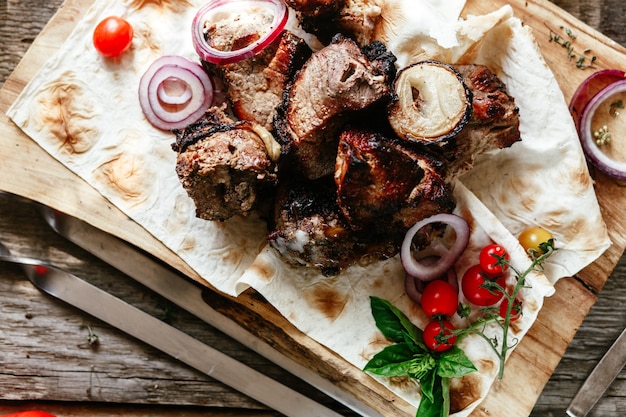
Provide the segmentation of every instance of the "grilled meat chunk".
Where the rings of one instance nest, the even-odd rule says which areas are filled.
[[[359,46],[364,46],[372,42],[372,34],[377,23],[382,17],[381,7],[373,0],[342,0],[338,1],[318,0],[288,0],[287,4],[297,11],[299,20],[304,30],[317,36],[324,44],[328,44],[336,33],[340,33],[355,40]]]
[[[277,167],[275,160],[280,155],[278,146],[272,149],[271,135],[260,126],[248,121],[235,122],[228,118],[221,109],[213,107],[207,111],[204,118],[182,130],[175,131],[177,140],[172,146],[177,153],[176,172],[183,187],[195,203],[197,217],[208,220],[223,221],[236,215],[246,215],[257,206],[263,197],[269,195],[277,180]]]
[[[472,116],[467,126],[455,137],[455,146],[446,150],[446,156],[449,162],[448,171],[449,176],[458,176],[470,170],[476,158],[481,154],[492,150],[506,148],[521,140],[519,128],[519,110],[513,97],[509,95],[503,82],[491,71],[484,65],[462,65],[457,67],[458,71],[462,74],[465,83],[473,93],[472,108]]]
[[[452,196],[451,189],[444,176],[444,165],[442,161],[429,154],[425,149],[416,147],[397,138],[359,129],[348,129],[341,134],[334,179],[337,187],[337,201],[347,221],[354,230],[367,230],[373,234],[394,236],[401,241],[407,230],[417,222],[433,214],[452,211],[455,205]]]
[[[345,4],[345,0],[335,1],[337,0],[286,0],[287,5],[298,12],[302,16],[313,17],[328,16],[337,12]]]
[[[350,119],[353,112],[365,109],[377,103],[388,100],[391,94],[390,84],[395,72],[394,64],[395,58],[381,43],[375,43],[361,50],[353,41],[338,34],[330,45],[313,54],[296,75],[293,82],[284,93],[282,104],[278,107],[274,123],[277,138],[288,160],[307,177],[313,179],[333,173],[337,149],[339,129]]]
[[[273,129],[273,119],[276,107],[281,103],[283,92],[297,70],[301,67],[311,54],[311,50],[302,39],[288,31],[284,32],[270,45],[258,54],[245,60],[230,64],[216,65],[206,62],[202,63],[208,71],[219,76],[224,85],[234,113],[240,120],[249,120],[257,123],[269,130]]]
[[[284,259],[294,265],[318,268],[327,276],[336,274],[346,267],[357,262],[365,263],[393,255],[395,249],[391,246],[385,246],[384,242],[373,241],[370,234],[360,234],[351,229],[344,219],[336,200],[336,188],[330,176],[315,180],[300,179],[280,181],[275,201],[274,228],[268,235],[269,244],[280,253]]]

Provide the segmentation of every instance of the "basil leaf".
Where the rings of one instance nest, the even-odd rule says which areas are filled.
[[[443,397],[441,378],[436,376],[433,371],[432,386],[429,396],[425,394],[424,386],[422,386],[422,393],[423,395],[421,399],[417,410],[416,417],[437,417],[448,416],[449,410],[444,413],[445,400]]]
[[[450,383],[450,379],[442,376],[441,381],[442,395],[441,395],[443,403],[441,409],[441,417],[448,417],[450,410],[450,389],[449,391]]]
[[[377,375],[386,376],[398,376],[407,375],[413,356],[413,352],[409,345],[403,343],[399,343],[386,347],[375,355],[372,358],[365,366],[363,370]]]
[[[371,308],[374,319],[378,328],[388,340],[398,343],[406,341],[406,336],[425,352],[428,351],[423,343],[422,331],[418,328],[397,308],[387,301],[377,297],[370,297],[371,303]]]
[[[434,393],[435,383],[438,378],[435,369],[434,371],[429,372],[419,381],[420,385],[420,389],[422,394],[422,402],[423,398],[427,398],[431,403],[434,402]]]
[[[438,359],[437,374],[444,378],[460,377],[475,371],[478,370],[467,356],[464,351],[456,346],[440,354]]]

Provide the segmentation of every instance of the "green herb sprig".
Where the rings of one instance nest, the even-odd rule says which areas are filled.
[[[574,47],[574,43],[577,37],[575,33],[569,28],[560,26],[560,29],[565,32],[565,37],[562,36],[548,27],[549,31],[549,42],[553,42],[559,45],[566,50],[567,56],[569,61],[575,61],[575,64],[578,69],[582,69],[593,68],[593,65],[598,58],[594,55],[590,55],[591,51],[589,48],[584,49],[582,53],[576,52]]]

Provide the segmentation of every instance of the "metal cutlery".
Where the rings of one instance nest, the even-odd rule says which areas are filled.
[[[289,372],[301,379],[336,401],[362,416],[369,417],[383,417],[380,413],[313,371],[281,353],[228,317],[220,313],[207,304],[203,295],[206,289],[174,271],[130,244],[81,220],[20,196],[0,191],[2,193],[30,204],[34,204],[50,227],[62,236],[188,312]]]
[[[583,417],[587,415],[606,391],[626,364],[626,329],[624,329],[620,335],[595,367],[570,403],[566,411],[567,415],[571,417]]]
[[[116,297],[51,264],[32,258],[12,256],[7,248],[0,242],[0,261],[9,262],[22,266],[29,280],[42,291],[84,311],[142,341],[168,354],[178,360],[272,408],[290,417],[340,417],[341,415],[230,357],[156,318],[136,308]]]

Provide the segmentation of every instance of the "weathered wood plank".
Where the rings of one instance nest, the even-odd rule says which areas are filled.
[[[251,401],[213,382],[157,352],[54,300],[44,297],[26,282],[18,268],[0,266],[0,304],[1,308],[0,341],[4,349],[0,359],[0,399],[48,399],[86,401],[121,401],[142,403],[207,405],[243,408],[250,415],[261,416],[274,415]],[[626,297],[620,281],[626,272],[626,262],[622,261],[616,269],[541,395],[531,416],[560,415],[586,375],[626,323],[618,307]],[[0,239],[7,239],[15,252],[65,260],[64,266],[80,274],[92,277],[108,290],[115,292],[144,309],[158,315],[164,311],[162,300],[128,281],[80,250],[70,247],[53,233],[41,234],[45,226],[29,208],[0,198]],[[61,1],[21,1],[0,2],[0,38],[3,51],[0,57],[0,83],[4,81],[25,49]],[[588,2],[572,0],[554,0],[556,4],[622,44],[626,44],[623,28],[624,4],[619,0],[607,0]],[[198,338],[217,344],[229,354],[235,355],[270,374],[286,377],[271,365],[229,342],[183,312],[174,309],[170,314],[174,323]],[[598,405],[592,416],[620,415],[626,413],[626,378],[622,374],[606,396]],[[114,407],[95,410],[93,404],[88,408],[63,408],[63,415],[146,415],[173,416],[180,411],[149,408],[131,409]],[[589,291],[583,285],[573,285],[549,302],[543,314],[559,315],[559,308],[578,296],[570,291]],[[87,333],[84,323],[90,323],[101,338],[101,347],[96,351],[77,347],[84,343]],[[552,341],[548,328],[534,330],[537,343],[563,350],[566,339]],[[504,380],[501,389],[513,390],[517,382]],[[209,408],[210,415],[231,416],[226,412]],[[607,262],[612,265],[621,254],[618,249]],[[585,271],[591,278],[606,268]],[[13,409],[12,405],[2,402],[0,412]],[[558,357],[537,358],[548,363],[556,362]],[[604,277],[598,276],[597,290],[604,285]],[[585,314],[590,305],[579,305],[581,315]],[[191,416],[202,411],[186,409]],[[5,45],[11,45],[8,55],[4,53]],[[4,352],[5,346],[10,347],[8,356]],[[43,241],[49,244],[35,245]],[[91,398],[87,391],[91,387]]]

